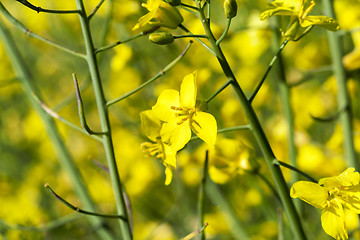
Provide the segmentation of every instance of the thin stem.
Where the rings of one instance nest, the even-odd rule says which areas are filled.
[[[142,89],[146,86],[165,74],[168,71],[176,65],[185,55],[190,47],[192,43],[192,41],[190,41],[183,52],[169,64],[163,69],[159,71],[156,75],[142,84],[138,87],[134,89],[127,93],[126,93],[119,97],[113,100],[107,102],[107,104],[106,104],[108,107],[123,100],[128,97],[134,94]]]
[[[140,33],[127,39],[122,41],[118,41],[112,44],[98,48],[99,49],[95,49],[95,54],[99,54],[97,53],[108,50],[117,46],[133,40],[145,35],[145,33],[143,32]]]
[[[226,27],[223,33],[216,42],[216,45],[219,45],[226,36],[230,28],[232,18],[228,18],[227,21]]]
[[[44,42],[65,52],[69,53],[73,55],[84,59],[85,57],[85,55],[83,54],[67,48],[56,43],[43,37],[36,34],[32,32],[27,28],[19,21],[15,18],[9,13],[1,2],[0,3],[0,11],[5,17],[11,23],[17,28],[26,34],[26,35],[34,38]]]
[[[15,0],[17,1],[29,8],[39,13],[41,12],[57,14],[78,14],[81,12],[78,10],[58,10],[44,9],[38,6],[38,7],[35,6],[26,0]]]
[[[232,81],[234,80],[230,79],[213,94],[206,100],[206,103],[208,103],[220,93],[228,86],[232,83]]]
[[[81,124],[81,125],[84,129],[89,135],[102,135],[107,133],[101,132],[96,132],[90,129],[90,128],[87,123],[84,111],[84,108],[82,99],[76,75],[74,72],[73,75],[72,73],[75,89],[78,106],[78,112]]]
[[[251,130],[251,126],[249,125],[240,125],[242,126],[238,126],[226,128],[217,130],[217,133],[223,133],[235,131],[244,130]],[[197,136],[195,136],[190,139],[190,141],[192,141],[200,138]]]
[[[195,38],[195,40],[196,40],[202,45],[210,52],[215,56],[215,54],[213,50],[211,48],[198,38]],[[181,24],[178,26],[183,30],[189,34],[193,35],[193,33],[184,26]]]
[[[277,53],[275,54],[270,63],[268,66],[268,67],[262,78],[258,84],[252,95],[249,99],[249,102],[252,103],[252,102],[259,91],[261,87],[265,81],[273,66],[281,52],[284,48],[287,45],[288,41],[286,38],[281,45]]]
[[[182,238],[179,239],[182,240],[190,240],[192,239],[199,234],[204,232],[206,227],[208,226],[208,223],[205,223],[201,228],[193,232]]]
[[[75,164],[59,133],[53,120],[42,108],[38,102],[33,97],[33,93],[34,93],[41,98],[40,92],[34,82],[32,76],[19,51],[15,44],[15,42],[8,31],[3,25],[3,24],[0,18],[0,37],[2,38],[2,42],[7,54],[11,61],[14,69],[23,87],[26,96],[34,109],[43,121],[46,131],[62,166],[68,174],[72,182],[76,194],[81,200],[86,208],[92,211],[96,211],[95,205],[90,196],[81,174]],[[113,235],[106,227],[106,223],[101,219],[88,217],[88,219],[96,229],[96,232],[102,240],[112,240],[116,238]]]
[[[116,218],[127,219],[123,216],[119,215],[113,215],[103,214],[87,211],[79,208],[73,205],[60,196],[50,187],[48,183],[47,183],[43,186],[46,188],[54,195],[57,200],[58,200],[66,206],[71,209],[79,213],[81,213],[87,215],[102,217],[107,218]]]
[[[92,19],[92,18],[100,8],[104,2],[106,0],[100,0],[100,1],[95,7],[91,13],[90,13],[88,17],[89,21]]]
[[[273,194],[281,204],[281,199],[278,193],[275,188],[267,178],[262,174],[258,171],[255,172],[255,173],[269,188],[272,192]]]
[[[199,190],[198,211],[199,209],[199,227],[200,227],[204,226],[205,204],[205,193],[206,185],[208,177],[208,168],[209,156],[209,152],[207,151],[206,150],[205,157],[203,172],[203,176]],[[199,234],[201,234],[200,238],[201,240],[205,240],[205,231],[203,231]]]
[[[183,7],[191,9],[197,11],[199,10],[197,7],[182,3],[181,2],[180,6],[184,6]]]
[[[212,33],[204,15],[203,9],[200,9],[199,13],[201,21],[210,43],[215,53],[221,67],[228,80],[234,80],[231,84],[244,110],[244,112],[247,118],[253,134],[264,156],[266,163],[270,170],[282,202],[295,237],[298,239],[306,239],[306,237],[302,227],[300,219],[297,213],[291,198],[290,197],[288,188],[279,166],[273,165],[272,160],[276,159],[255,112],[238,83],[219,45],[216,45],[216,41],[214,35]]]
[[[114,153],[110,123],[108,111],[100,77],[97,60],[96,61],[95,50],[92,38],[89,24],[84,5],[82,0],[76,0],[76,4],[81,13],[79,16],[85,44],[87,56],[87,61],[91,76],[97,105],[102,129],[102,132],[107,133],[103,135],[103,143],[105,150],[109,168],[110,174],[118,215],[124,216],[126,220],[120,219],[119,222],[123,240],[132,240],[132,234],[130,224],[128,220],[128,214],[126,210],[126,206],[123,194],[122,186]]]
[[[297,168],[286,163],[276,159],[276,160],[273,161],[273,164],[282,166],[287,168],[305,177],[311,181],[315,183],[317,183],[317,180],[316,180],[307,174],[303,172]]]
[[[343,144],[345,156],[349,166],[353,166],[358,172],[360,169],[359,162],[357,158],[355,149],[354,145],[353,126],[353,118],[351,108],[351,102],[349,94],[347,89],[346,82],[346,72],[342,63],[343,52],[342,47],[341,38],[339,33],[335,32],[327,31],[330,52],[331,54],[333,68],[337,84],[337,96],[338,106],[348,106],[346,110],[341,112],[340,117],[340,122],[341,122],[344,140]],[[326,16],[335,18],[333,6],[333,1],[329,0],[323,0],[324,9]]]
[[[196,34],[190,34],[188,35],[180,35],[174,36],[173,35],[174,39],[185,38],[190,38],[188,37],[197,38],[207,38],[207,37],[206,35]]]
[[[43,101],[41,101],[39,97],[33,92],[32,94],[34,99],[35,99],[44,111],[52,117],[60,121],[74,129],[89,136],[88,132],[74,124],[62,117],[57,113],[46,105]],[[102,142],[102,138],[99,137],[95,135],[89,135],[93,138],[101,142]]]

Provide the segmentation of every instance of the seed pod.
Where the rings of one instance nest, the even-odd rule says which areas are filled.
[[[156,44],[163,45],[169,44],[175,41],[173,35],[168,32],[156,32],[158,33],[153,33],[149,35],[149,40],[154,43]]]
[[[173,6],[179,6],[181,4],[181,0],[165,0],[167,3]]]
[[[237,12],[237,5],[236,0],[225,0],[224,3],[223,8],[224,6],[224,11],[226,18],[232,18],[236,16]]]

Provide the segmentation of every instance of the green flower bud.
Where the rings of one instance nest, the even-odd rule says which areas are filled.
[[[237,12],[237,5],[236,0],[225,0],[224,3],[224,11],[226,18],[232,18],[236,16]]]
[[[181,0],[165,0],[167,3],[173,6],[179,6],[181,4]]]
[[[156,44],[163,45],[169,44],[175,41],[173,35],[168,32],[156,32],[158,33],[153,33],[149,35],[149,40],[154,43]]]

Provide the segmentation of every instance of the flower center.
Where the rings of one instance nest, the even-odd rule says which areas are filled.
[[[157,138],[157,142],[155,143],[145,142],[141,144],[142,151],[146,154],[144,155],[148,157],[150,156],[152,157],[154,156],[159,159],[164,160],[165,158],[164,147],[162,142],[160,138]]]
[[[196,111],[195,107],[194,109],[183,108],[181,107],[171,106],[171,109],[174,110],[175,110],[175,117],[181,117],[180,121],[176,124],[180,125],[189,119],[191,119],[196,112]]]

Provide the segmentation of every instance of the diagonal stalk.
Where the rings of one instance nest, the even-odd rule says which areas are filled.
[[[219,45],[216,45],[216,40],[205,17],[203,9],[200,7],[199,15],[205,31],[214,52],[219,62],[224,73],[228,80],[233,80],[231,84],[242,106],[251,127],[254,136],[263,154],[267,164],[270,170],[281,199],[291,227],[294,234],[297,239],[306,239],[299,217],[291,198],[290,197],[288,188],[279,166],[273,164],[272,162],[276,159],[255,112],[241,88],[236,79]]]
[[[71,178],[76,193],[86,208],[92,211],[96,211],[95,206],[90,196],[83,179],[61,137],[51,116],[43,110],[38,100],[34,98],[33,92],[40,98],[40,93],[33,81],[32,76],[21,55],[11,35],[3,25],[2,21],[0,21],[0,36],[9,57],[23,87],[25,93],[35,111],[36,111],[42,120],[48,135],[54,147],[56,153],[62,165]],[[107,240],[112,240],[116,238],[108,231],[104,225],[104,221],[98,218],[88,217],[89,221],[93,224],[99,235],[100,239]]]
[[[110,174],[118,214],[124,216],[128,219],[124,197],[120,178],[114,153],[108,109],[106,103],[97,62],[95,54],[95,49],[90,31],[89,20],[86,14],[85,8],[82,0],[76,0],[76,4],[80,12],[79,16],[85,44],[86,52],[86,58],[90,72],[100,119],[102,131],[104,133],[103,138],[103,144],[104,146]],[[123,240],[128,240],[132,239],[132,235],[129,221],[125,221],[119,218],[119,222]]]
[[[360,170],[354,146],[353,125],[352,120],[351,103],[349,94],[347,89],[346,82],[346,74],[342,61],[343,54],[341,46],[342,46],[340,33],[327,31],[329,45],[332,61],[333,70],[336,78],[337,83],[338,95],[338,107],[346,109],[340,113],[340,122],[341,122],[344,139],[343,143],[345,156],[349,166],[353,167],[358,171]],[[329,0],[323,0],[324,9],[326,16],[335,17],[333,6],[333,1]]]

